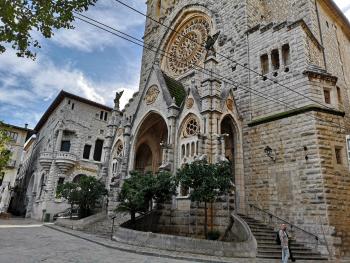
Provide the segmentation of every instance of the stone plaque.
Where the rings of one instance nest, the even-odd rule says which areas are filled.
[[[186,105],[187,109],[191,109],[193,107],[194,103],[194,102],[193,98],[188,98],[186,102]]]
[[[187,199],[177,199],[177,210],[184,211],[189,211],[190,209],[191,201]]]
[[[233,107],[234,103],[233,99],[229,98],[229,100],[228,98],[226,102],[227,108],[231,111],[233,111]]]
[[[158,96],[158,95],[160,92],[157,86],[155,85],[154,85],[150,87],[147,92],[145,98],[146,104],[149,105],[153,104],[156,100]]]

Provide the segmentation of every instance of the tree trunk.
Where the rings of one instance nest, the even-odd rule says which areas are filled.
[[[207,202],[204,202],[205,215],[204,230],[205,239],[208,239],[207,226]]]
[[[131,219],[131,223],[134,227],[135,224],[136,218],[136,216],[134,211],[130,211]]]
[[[211,202],[210,205],[210,230],[213,231],[213,223],[214,225],[213,218],[214,220],[213,211],[214,213],[213,208],[213,202]]]
[[[70,220],[72,220],[73,204],[74,203],[71,203],[71,207],[70,216]]]

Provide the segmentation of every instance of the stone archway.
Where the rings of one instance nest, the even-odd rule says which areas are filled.
[[[75,176],[72,181],[74,183],[79,183],[81,179],[81,178],[86,177],[88,176],[84,174],[79,174]]]
[[[225,143],[224,154],[226,158],[230,161],[232,170],[232,178],[234,183],[236,187],[235,193],[236,205],[236,209],[239,209],[240,213],[245,211],[245,191],[244,174],[243,155],[242,138],[242,134],[240,129],[237,123],[234,118],[230,115],[226,115],[222,120],[220,125],[221,133],[225,139]]]
[[[150,171],[154,173],[158,171],[162,163],[163,157],[163,153],[161,145],[163,143],[167,143],[168,137],[168,130],[167,125],[165,121],[159,114],[155,113],[151,113],[145,118],[139,128],[135,141],[135,153],[134,168],[139,171],[144,172]]]
[[[236,130],[231,117],[229,116],[225,116],[221,123],[221,134],[225,135],[224,138],[225,143],[224,152],[224,156],[230,161],[233,179],[234,183],[235,181],[235,156],[236,152],[235,150],[237,138],[236,140]]]
[[[25,195],[25,210],[26,208],[25,215],[27,217],[31,217],[31,215],[33,208],[34,200],[36,196],[34,181],[35,179],[35,174],[32,174],[32,175],[29,181]]]

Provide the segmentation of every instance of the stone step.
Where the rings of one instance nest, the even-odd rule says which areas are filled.
[[[328,259],[324,257],[317,255],[294,255],[293,253],[293,257],[297,260],[312,260],[327,261]],[[280,259],[281,257],[281,253],[269,254],[271,253],[258,253],[257,257],[259,258],[274,259]]]
[[[300,250],[295,249],[291,249],[292,253],[296,255],[318,255],[317,253],[310,251],[312,250],[304,249],[298,249]],[[258,248],[258,252],[265,253],[279,253],[281,252],[281,248],[270,248],[264,249]]]
[[[265,222],[261,222],[255,219],[242,215],[240,215],[246,222],[249,226],[258,243],[258,258],[277,259],[281,258],[281,249],[280,245],[276,243],[276,233],[273,227],[265,224]],[[311,249],[306,247],[302,244],[298,243],[295,239],[290,239],[291,243],[290,245],[294,258],[298,260],[328,260],[324,257],[319,253],[315,252]]]
[[[261,242],[258,244],[258,248],[262,248],[263,249],[267,248],[271,248],[275,249],[273,248],[280,249],[281,247],[281,246],[275,243],[265,243]],[[304,249],[312,251],[310,248],[307,248],[301,244],[297,244],[293,245],[290,245],[291,249],[294,250],[304,250]]]

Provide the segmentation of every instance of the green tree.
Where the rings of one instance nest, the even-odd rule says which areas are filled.
[[[170,173],[166,171],[161,171],[155,175],[154,179],[153,190],[152,189],[153,195],[153,200],[158,204],[164,203],[170,201],[172,196],[177,194],[176,193],[176,184],[175,177]]]
[[[190,194],[189,194],[191,201],[204,202],[205,219],[204,226],[204,234],[206,238],[208,238],[207,221],[208,223],[207,208],[207,203],[213,203],[218,196],[225,193],[229,190],[230,186],[231,177],[231,171],[230,166],[228,162],[223,162],[216,164],[210,164],[205,161],[196,161],[190,164],[186,164],[180,169],[178,171],[176,175],[177,184],[190,189]]]
[[[148,212],[152,200],[159,204],[169,201],[171,199],[172,195],[176,194],[176,186],[174,178],[172,174],[167,172],[162,171],[155,175],[150,172],[144,174],[138,171],[130,172],[131,177],[125,180],[124,181],[118,198],[120,203],[117,208],[117,211],[129,212],[131,217],[131,222],[134,223],[135,221],[136,213],[142,214]]]
[[[36,54],[32,49],[35,48],[40,48],[39,41],[33,37],[35,31],[37,31],[46,38],[52,38],[54,30],[63,28],[68,29],[73,29],[72,23],[74,20],[74,12],[82,12],[88,10],[89,6],[95,4],[98,0],[12,0],[0,0],[0,19],[2,23],[0,26],[0,54],[6,51],[5,43],[8,44],[17,51],[17,55],[21,57],[26,57],[34,59]]]
[[[79,202],[79,194],[78,185],[77,183],[67,182],[57,187],[56,196],[59,198],[63,197],[63,198],[67,200],[67,201],[71,206],[71,211],[72,211],[75,204],[76,206]]]
[[[2,181],[4,174],[4,172],[3,172],[7,165],[11,157],[11,152],[8,148],[8,143],[9,143],[11,139],[8,135],[6,125],[1,122],[0,123],[0,181]]]
[[[102,197],[107,195],[107,191],[105,188],[103,183],[95,178],[95,177],[90,176],[86,176],[81,178],[78,183],[79,197],[79,201],[78,201],[80,216],[82,217],[86,217],[92,214],[93,209],[95,208],[96,202],[100,200]]]
[[[72,209],[74,205],[78,205],[79,209],[79,216],[82,218],[86,217],[92,214],[93,209],[95,208],[96,202],[100,200],[102,196],[106,195],[107,191],[105,188],[103,183],[94,177],[90,176],[82,177],[77,183],[67,182],[61,185],[57,189],[57,196],[66,199],[71,206]]]

